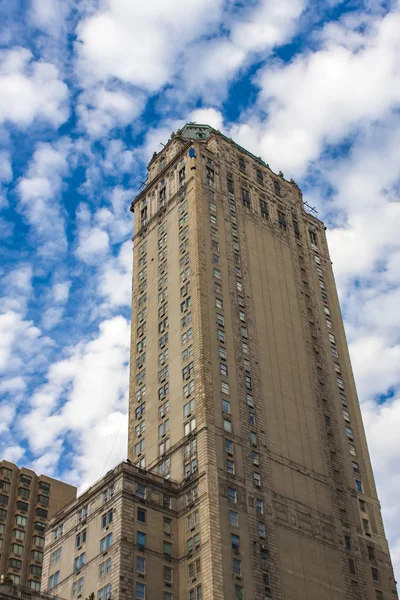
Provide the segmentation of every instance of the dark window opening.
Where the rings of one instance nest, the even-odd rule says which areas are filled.
[[[287,231],[286,230],[287,225],[284,213],[278,210],[278,220],[280,229]]]

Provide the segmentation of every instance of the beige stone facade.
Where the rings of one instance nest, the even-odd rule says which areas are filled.
[[[40,591],[45,533],[46,526],[50,518],[67,504],[76,498],[77,488],[44,475],[38,475],[30,469],[24,468],[20,469],[14,464],[4,460],[0,462],[0,574],[4,576],[9,575],[15,583],[28,588],[36,592]]]
[[[358,402],[323,223],[306,210],[298,186],[273,173],[265,163],[208,126],[190,124],[171,138],[163,150],[150,161],[148,182],[132,204],[135,215],[129,438],[128,458],[138,467],[168,479],[181,490],[174,542],[174,600],[271,599],[297,600],[394,599],[397,593]],[[163,587],[153,592],[153,575],[143,579],[148,599],[163,598]],[[185,494],[196,489],[194,506],[185,506]],[[197,510],[196,526],[187,529],[192,510]],[[155,551],[149,541],[144,552],[150,555]],[[155,577],[160,581],[160,566]]]

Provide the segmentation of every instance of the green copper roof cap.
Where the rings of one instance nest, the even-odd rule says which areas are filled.
[[[235,145],[238,149],[263,165],[269,167],[260,157],[257,157],[247,150],[236,143],[230,138],[227,137],[220,132],[214,129],[210,126],[205,124],[200,124],[189,122],[178,132],[183,138],[200,140],[198,139],[207,140],[213,132],[217,133],[227,141]]]

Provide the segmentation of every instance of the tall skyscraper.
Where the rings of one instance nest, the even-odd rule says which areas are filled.
[[[76,498],[77,489],[73,486],[44,475],[39,475],[27,468],[19,468],[14,464],[4,460],[0,464],[0,575],[7,576],[16,584],[28,587],[33,591],[39,592],[41,579],[46,526],[50,518],[63,507]]]
[[[397,594],[356,391],[323,223],[305,207],[298,185],[272,172],[267,164],[207,125],[188,124],[170,139],[161,152],[154,155],[148,166],[148,182],[131,205],[135,215],[129,438],[129,459],[144,472],[157,473],[174,486],[174,536],[158,531],[170,549],[164,556],[161,546],[135,544],[134,552],[147,561],[147,578],[142,576],[136,598],[172,598],[172,590],[157,591],[156,582],[162,582],[161,568],[167,558],[174,571],[173,600],[268,600],[273,599],[296,600],[395,599]],[[149,502],[153,523],[164,507]],[[146,523],[135,525],[146,538]]]

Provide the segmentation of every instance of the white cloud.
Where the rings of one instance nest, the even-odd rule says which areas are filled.
[[[0,57],[0,123],[9,121],[18,126],[24,128],[32,124],[35,119],[43,120],[56,127],[60,126],[67,118],[69,113],[68,102],[68,87],[60,80],[57,68],[51,63],[39,61],[34,61],[31,52],[23,47],[1,51]]]
[[[8,446],[3,449],[2,452],[2,456],[4,460],[7,460],[13,463],[19,463],[23,457],[25,453],[24,449],[20,446],[16,445],[11,445],[13,446]]]
[[[76,251],[76,254],[79,259],[88,264],[95,264],[97,260],[107,254],[109,247],[109,238],[106,232],[96,227],[81,231],[79,245]]]
[[[73,436],[76,455],[72,460],[71,470],[82,485],[91,483],[94,477],[101,476],[99,460],[106,462],[107,456],[111,453],[114,461],[122,459],[124,450],[119,442],[114,445],[116,432],[122,431],[121,439],[125,439],[126,418],[130,329],[127,321],[120,316],[101,322],[97,337],[86,342],[82,342],[68,349],[68,357],[52,365],[48,371],[47,383],[37,390],[31,401],[31,408],[21,420],[21,435],[27,439],[31,451],[37,456],[36,467],[53,474],[61,456],[63,439]],[[41,428],[36,427],[38,422],[42,424]],[[118,458],[113,452],[118,451]]]
[[[159,89],[169,80],[175,68],[175,62],[182,49],[193,39],[205,33],[219,21],[221,5],[221,0],[207,0],[191,3],[184,0],[166,0],[161,3],[157,0],[150,0],[144,3],[133,3],[129,0],[106,0],[102,9],[81,22],[78,27],[79,49],[82,65],[90,75],[100,81],[104,81],[115,78],[153,92]]]
[[[130,240],[121,245],[118,256],[110,258],[104,265],[99,274],[98,293],[105,298],[106,304],[111,307],[120,306],[131,306],[132,282],[132,242]]]
[[[301,54],[289,64],[267,65],[258,75],[255,81],[261,87],[258,102],[260,110],[269,112],[267,122],[257,120],[249,127],[233,127],[231,134],[239,143],[261,155],[277,169],[289,170],[292,176],[302,176],[309,162],[317,159],[325,145],[339,142],[353,127],[363,127],[375,119],[386,116],[400,103],[400,90],[398,83],[400,72],[400,40],[398,33],[400,26],[400,12],[392,12],[382,18],[368,19],[362,40],[357,32],[357,45],[346,28],[346,36],[342,35],[344,26],[328,27],[322,36],[323,47],[317,51]],[[359,21],[350,24],[359,26]]]
[[[192,111],[190,116],[189,121],[193,121],[200,124],[207,124],[217,130],[221,130],[223,126],[223,117],[220,111],[213,108],[203,108]]]
[[[71,285],[71,281],[65,281],[58,283],[54,284],[52,288],[52,295],[55,302],[60,303],[65,303],[68,299],[70,287]]]
[[[116,127],[121,127],[133,122],[135,118],[139,116],[144,107],[145,101],[145,97],[137,91],[130,94],[121,90],[114,91],[108,90],[104,87],[100,87],[89,91],[81,95],[77,109],[81,124],[91,137],[98,138],[105,135],[112,129]]]
[[[62,138],[53,144],[47,143],[38,143],[36,149],[25,176],[19,182],[17,188],[20,199],[19,206],[20,211],[30,224],[35,236],[40,242],[37,248],[38,254],[48,259],[52,259],[67,251],[67,245],[64,215],[58,200],[58,196],[63,186],[63,177],[67,175],[69,171],[68,161],[71,150],[71,141],[67,138]]]
[[[10,156],[8,152],[2,151],[0,154],[0,182],[4,182],[7,183],[11,181],[13,176],[12,165],[11,166]]]

